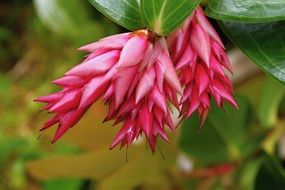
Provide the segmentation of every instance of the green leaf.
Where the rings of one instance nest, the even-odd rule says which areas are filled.
[[[221,26],[224,31],[229,38],[246,54],[263,70],[267,73],[271,75],[285,84],[285,22],[280,22],[257,24],[250,24],[231,22],[225,22],[221,21]]]
[[[285,94],[285,86],[283,85],[278,81],[270,77],[271,78],[268,78],[265,84],[261,95],[261,99],[259,100],[258,115],[259,120],[264,127],[272,127],[277,123],[278,117],[278,109],[281,102]]]
[[[218,108],[213,104],[213,107],[209,114],[206,122],[204,128],[198,133],[197,131],[200,123],[199,119],[197,115],[193,115],[190,119],[183,122],[181,134],[179,144],[182,150],[188,153],[192,156],[199,161],[210,162],[208,163],[223,162],[239,159],[241,151],[239,150],[243,145],[245,141],[246,133],[246,129],[248,128],[249,106],[247,101],[240,97],[236,97],[239,107],[239,111],[227,105],[224,107],[225,111]]]
[[[145,0],[141,0],[141,11],[143,20],[146,26],[158,35],[162,36],[166,36],[182,24],[184,21],[193,11],[200,2],[200,0]]]
[[[266,190],[270,189],[275,190],[283,190],[285,186],[285,173],[284,169],[280,163],[280,161],[273,157],[267,156],[267,159],[265,159],[263,164],[260,169],[257,175],[255,183],[255,190]]]
[[[112,175],[108,176],[98,184],[98,190],[107,190],[111,189],[122,190],[131,190],[141,185],[150,184],[155,185],[168,184],[167,178],[164,176],[162,171],[160,167],[160,163],[156,162],[151,154],[141,152],[136,157],[131,160],[125,165],[120,168],[114,173]],[[160,160],[160,162],[165,162],[165,160]]]
[[[78,190],[82,189],[83,183],[85,181],[78,179],[58,179],[56,180],[48,180],[43,182],[43,189],[46,190],[60,190],[64,189],[73,190]]]
[[[144,25],[142,24],[138,2],[137,0],[89,0],[92,5],[99,11],[107,17],[115,22],[120,25],[130,30],[135,30],[139,29],[144,28]]]
[[[285,20],[285,0],[276,0],[272,1],[266,0],[211,0],[208,2],[208,6],[206,10],[207,15],[216,19],[228,21],[232,21],[253,22],[258,23],[262,22],[275,21]]]
[[[239,188],[237,189],[248,190],[252,190],[254,187],[255,180],[261,166],[263,159],[263,157],[259,157],[257,158],[248,160],[247,162],[243,163],[241,170],[241,171],[239,174]]]
[[[64,156],[42,160],[30,161],[27,166],[29,173],[36,178],[43,180],[48,180],[60,178],[80,178],[99,179],[115,171],[118,167],[124,163],[124,159],[113,159],[116,158],[124,158],[124,152],[112,151],[104,148],[103,150],[99,150],[77,155],[68,156]]]

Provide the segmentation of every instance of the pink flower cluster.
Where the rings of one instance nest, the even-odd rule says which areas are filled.
[[[167,38],[156,36],[148,30],[140,30],[135,32],[119,34],[102,39],[97,42],[85,46],[79,49],[90,53],[83,62],[70,70],[61,78],[52,82],[62,87],[61,91],[50,95],[37,98],[36,101],[48,103],[43,109],[55,114],[46,122],[41,130],[44,130],[58,123],[58,127],[53,142],[59,139],[67,130],[75,125],[95,101],[102,98],[109,107],[109,111],[105,121],[114,120],[115,124],[124,123],[112,143],[111,148],[119,144],[127,146],[144,133],[152,150],[156,149],[156,141],[158,136],[168,142],[168,138],[164,127],[176,129],[170,113],[170,104],[175,106],[183,117],[189,117],[197,110],[202,119],[201,125],[203,125],[210,107],[210,99],[211,95],[219,106],[222,106],[224,99],[236,107],[237,106],[232,96],[233,88],[230,81],[224,73],[223,68],[232,70],[226,54],[222,42],[212,26],[207,20],[201,8],[197,7],[194,16],[189,17],[181,27]]]
[[[201,118],[201,127],[202,127],[206,119],[209,110],[211,106],[210,97],[212,97],[220,108],[225,100],[235,107],[237,108],[237,105],[232,96],[233,88],[231,82],[224,72],[224,68],[232,72],[232,68],[224,48],[222,41],[213,27],[204,15],[202,8],[198,7],[196,10],[194,15],[187,19],[183,26],[172,34],[168,39],[169,52],[172,52],[171,57],[179,74],[179,78],[184,90],[183,95],[180,101],[181,109],[181,115],[187,118],[191,116],[197,110]]]

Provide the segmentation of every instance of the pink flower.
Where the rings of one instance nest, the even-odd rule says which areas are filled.
[[[201,127],[202,127],[206,119],[208,112],[211,107],[210,98],[213,97],[218,106],[221,107],[224,101],[228,102],[232,105],[237,108],[237,104],[232,96],[233,92],[233,87],[230,81],[224,72],[224,68],[232,72],[232,69],[228,58],[224,50],[223,44],[217,33],[205,16],[203,12],[202,8],[198,7],[193,15],[189,17],[181,27],[168,37],[167,41],[171,57],[179,74],[179,78],[184,90],[182,97],[180,101],[181,109],[180,114],[184,117],[189,117],[196,111],[198,112],[201,118]]]
[[[70,70],[61,78],[52,82],[62,87],[61,91],[50,95],[37,98],[36,101],[48,103],[43,109],[55,114],[54,116],[46,122],[41,130],[44,130],[58,123],[58,127],[54,137],[53,142],[59,139],[65,132],[76,124],[93,103],[95,103],[101,96],[109,107],[109,111],[105,121],[115,120],[115,124],[123,122],[123,125],[111,145],[112,148],[119,144],[122,146],[130,144],[143,133],[146,137],[150,146],[153,151],[155,150],[157,137],[160,136],[168,142],[168,138],[165,132],[165,125],[174,131],[174,125],[170,115],[167,100],[178,106],[177,93],[182,93],[181,86],[169,54],[165,38],[156,39],[146,30],[142,30],[131,33],[127,33],[111,36],[94,43],[85,46],[79,49],[89,53],[86,59],[80,64]]]
[[[135,139],[144,133],[152,151],[155,151],[158,136],[168,142],[168,138],[165,131],[166,126],[174,131],[175,127],[171,118],[168,103],[172,103],[180,112],[181,118],[190,117],[196,110],[201,118],[201,126],[203,126],[211,106],[210,100],[212,96],[218,106],[222,107],[225,100],[235,107],[238,107],[233,97],[233,86],[223,70],[233,71],[224,49],[223,43],[214,29],[205,16],[202,9],[198,7],[193,15],[188,18],[183,25],[166,39],[163,36],[159,38],[147,30],[143,30],[111,36],[85,46],[79,49],[89,53],[83,62],[70,70],[62,77],[52,82],[61,87],[61,91],[50,95],[37,98],[36,101],[47,103],[43,109],[55,115],[46,122],[41,130],[44,130],[58,123],[58,127],[52,142],[57,141],[65,132],[76,124],[95,101],[102,98],[110,109],[104,121],[114,120],[114,125],[122,122],[122,126],[112,143],[110,147],[130,145]],[[178,101],[178,93],[182,97]]]

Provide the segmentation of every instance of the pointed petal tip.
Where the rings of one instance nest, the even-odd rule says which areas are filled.
[[[113,141],[112,143],[109,147],[109,150],[115,149],[113,148],[119,143],[115,144]]]
[[[138,104],[141,99],[141,97],[140,97],[136,94],[135,100],[135,104]]]
[[[41,102],[37,99],[39,98],[35,98],[34,100],[33,98],[33,102]]]
[[[120,142],[121,141],[113,141],[109,148],[109,150],[111,150],[115,148]],[[121,146],[120,149],[122,148]]]
[[[103,123],[108,122],[106,121],[110,121],[106,118],[101,122]]]
[[[53,144],[57,142],[60,137],[61,136],[55,135],[51,142],[51,144]]]
[[[235,109],[239,110],[239,107],[236,101],[235,100],[233,105]]]
[[[45,96],[41,97],[38,97],[34,99],[33,98],[33,102],[37,102],[46,103],[48,102],[44,101],[45,100]]]
[[[51,84],[58,85],[60,84],[60,82],[65,75],[61,78],[57,79],[56,79],[52,81],[51,80]]]
[[[77,51],[90,52],[90,46],[91,48],[92,44],[98,43],[97,42],[93,42],[93,43],[85,45],[82,46],[76,49]]]
[[[85,46],[84,46],[77,48],[76,51],[79,51],[88,52]]]
[[[230,99],[226,99],[226,101],[236,109],[239,110],[239,107],[237,103],[233,97]]]
[[[210,68],[210,61],[209,59],[206,63],[205,61],[205,64],[209,70]]]
[[[47,128],[43,127],[37,131],[41,132],[45,130]]]

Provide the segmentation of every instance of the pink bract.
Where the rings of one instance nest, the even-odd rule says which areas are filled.
[[[237,104],[232,96],[233,92],[233,87],[230,80],[224,73],[224,68],[232,72],[232,68],[228,58],[224,49],[224,46],[219,36],[204,14],[202,8],[197,7],[195,13],[186,20],[182,27],[169,36],[167,40],[169,49],[171,53],[171,57],[178,73],[179,73],[179,78],[184,90],[180,103],[180,114],[184,117],[188,118],[196,111],[198,112],[201,118],[201,128],[206,120],[206,118],[211,106],[210,98],[213,97],[218,106],[221,108],[225,100],[237,108]]]

